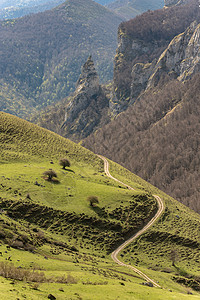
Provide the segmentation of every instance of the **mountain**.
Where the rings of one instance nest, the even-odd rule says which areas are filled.
[[[99,77],[97,73],[91,55],[82,67],[82,71],[79,79],[77,82],[75,92],[69,97],[64,99],[55,105],[49,106],[41,112],[36,114],[30,121],[70,139],[78,142],[102,126],[110,121],[109,96],[112,92],[107,88],[99,83]]]
[[[158,43],[152,44],[153,36],[157,41],[157,36],[167,37],[167,24],[164,32],[154,26],[154,31],[148,42],[144,37],[146,32],[141,31],[137,32],[136,24],[134,20],[124,24],[119,34],[120,42],[115,67],[115,100],[114,111],[116,115],[129,107],[127,111],[120,114],[116,119],[93,134],[84,141],[83,145],[96,152],[104,155],[121,164],[196,211],[200,213],[199,190],[199,133],[199,124],[197,116],[199,112],[199,75],[200,65],[199,58],[200,26],[197,21],[192,22],[185,31],[174,37],[160,55],[156,57],[159,52]],[[166,13],[184,12],[187,7],[189,12],[188,16],[195,17],[195,11],[189,6],[168,9]],[[155,53],[149,62],[142,63],[137,60],[145,60],[144,52],[151,53]],[[143,32],[143,42],[136,37]],[[134,66],[128,70],[128,62]],[[148,13],[139,18],[148,17]],[[179,16],[184,20],[184,13]],[[138,52],[132,52],[133,47]],[[199,14],[196,19],[199,20]],[[149,23],[149,27],[153,26]]]
[[[67,287],[69,298],[78,293],[82,299],[89,299],[93,294],[95,285],[95,299],[99,300],[105,297],[105,289],[107,299],[111,299],[117,295],[123,298],[129,298],[129,294],[145,299],[147,294],[153,299],[159,294],[159,298],[180,299],[183,295],[187,298],[189,292],[191,299],[199,299],[200,282],[198,274],[199,262],[199,231],[200,217],[195,213],[122,167],[110,161],[109,166],[111,174],[119,179],[121,183],[115,181],[105,175],[103,168],[103,162],[99,157],[82,147],[49,131],[11,115],[0,112],[0,175],[1,181],[0,185],[1,195],[0,199],[1,217],[0,228],[1,246],[0,265],[1,283],[0,295],[2,299],[11,299],[13,295],[40,299],[53,298],[50,294],[59,299],[67,298],[63,292]],[[138,275],[123,266],[115,265],[111,259],[110,254],[114,248],[145,225],[158,209],[155,194],[159,196],[165,204],[165,209],[159,220],[144,234],[121,252],[118,258],[127,264],[137,266],[161,285],[163,289],[149,288],[148,284]],[[92,195],[99,197],[99,204],[95,206],[90,206],[86,198]],[[69,159],[71,165],[64,170],[59,164],[59,159],[65,157]],[[52,180],[48,180],[44,174],[53,169],[58,176]],[[134,188],[134,191],[123,186],[123,182]]]
[[[140,94],[140,92],[148,89],[153,87],[157,85],[161,77],[166,77],[174,79],[174,78],[184,82],[193,76],[200,71],[199,47],[200,39],[200,25],[195,20],[187,29],[187,30],[178,36],[173,39],[167,48],[161,55],[157,61],[155,60],[150,64],[137,64],[133,66],[132,73],[131,94],[131,98],[136,99]]]
[[[45,0],[40,0],[38,1],[12,1],[4,3],[0,4],[0,19],[12,19],[22,17],[29,14],[41,12],[51,9],[59,5],[60,4],[64,3],[64,0],[49,0],[51,1]]]
[[[136,63],[132,70],[131,95],[131,102],[134,103],[132,107],[114,121],[101,129],[85,141],[84,145],[95,151],[107,156],[117,162],[122,163],[126,167],[190,207],[200,213],[200,208],[199,195],[200,191],[199,182],[199,166],[200,166],[198,146],[200,142],[199,137],[199,127],[198,116],[200,104],[199,101],[199,87],[200,78],[199,74],[200,68],[199,54],[200,32],[200,24],[193,22],[183,33],[175,37],[159,58],[148,64]]]
[[[172,196],[191,208],[200,213],[199,192],[200,194],[199,177],[200,156],[199,149],[200,138],[199,135],[199,124],[198,117],[200,104],[199,101],[199,84],[200,80],[199,73],[190,80],[184,84],[176,80],[169,81],[167,84],[162,82],[156,87],[146,93],[126,111],[122,113],[113,121],[96,132],[85,140],[83,145],[96,152],[106,156],[122,165]]]
[[[139,63],[148,65],[148,72],[152,73],[150,70],[152,66],[159,58],[174,37],[184,32],[195,19],[198,23],[200,22],[199,7],[198,1],[190,1],[188,4],[155,11],[149,11],[127,22],[124,22],[120,24],[118,32],[118,47],[114,65],[114,85],[113,106],[113,110],[116,115],[127,108],[134,100],[131,94],[132,76],[132,71],[134,67],[140,67]]]
[[[163,8],[164,4],[164,0],[150,0],[152,1],[146,0],[117,0],[107,4],[107,7],[119,15],[127,20],[131,19],[140,14],[141,14],[146,11],[151,10],[155,10]]]
[[[112,78],[113,66],[112,62],[117,44],[117,38],[116,34],[118,25],[121,19],[105,8],[91,0],[69,0],[60,6],[49,11],[13,20],[0,21],[0,71],[1,93],[3,94],[0,100],[0,105],[3,106],[3,111],[29,118],[31,111],[56,102],[66,97],[73,90],[80,73],[81,66],[86,60],[89,55],[93,55],[100,78],[100,80],[105,81]],[[7,91],[9,85],[9,93],[12,94],[13,103],[12,107],[6,104],[10,101]],[[24,100],[22,104],[17,100],[20,94]],[[29,103],[30,109],[25,111],[25,108]]]
[[[41,12],[51,9],[55,7],[64,2],[64,0],[37,0],[33,1],[29,0],[14,1],[0,2],[0,19],[11,19],[21,17],[29,14]],[[116,0],[118,1],[110,0],[96,0],[94,1],[108,8],[119,15],[124,19],[130,19],[141,13],[150,9],[154,10],[161,8],[165,5],[164,4],[163,0],[149,1],[143,0],[139,2],[138,0],[126,1],[128,0]]]
[[[75,93],[56,105],[48,108],[42,113],[35,115],[32,121],[40,125],[75,141],[79,141],[87,136],[110,121],[121,112],[125,110],[146,90],[158,84],[159,78],[164,77],[170,79],[178,78],[183,81],[192,76],[198,71],[198,40],[199,27],[195,22],[190,25],[190,21],[193,21],[195,17],[199,18],[195,3],[188,6],[164,9],[152,12],[147,12],[128,22],[122,23],[119,28],[118,37],[119,43],[115,59],[114,74],[114,83],[112,88],[112,83],[106,86],[99,85],[98,80],[96,82],[95,89],[93,89],[93,81],[84,83],[84,88],[82,93],[81,79],[77,84]],[[68,115],[68,126],[62,126],[65,119],[65,115]],[[180,33],[185,27],[188,22],[189,26],[184,33]],[[90,71],[86,68],[86,77],[90,78]],[[180,34],[174,37],[175,33]],[[70,116],[73,110],[73,117]],[[101,99],[99,103],[97,99]],[[85,90],[85,83],[87,87]]]

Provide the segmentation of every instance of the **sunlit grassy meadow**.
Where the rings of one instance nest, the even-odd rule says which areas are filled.
[[[199,216],[166,195],[115,163],[110,162],[110,170],[112,175],[133,187],[135,191],[130,190],[113,180],[106,177],[103,170],[103,163],[99,157],[87,150],[55,134],[22,120],[4,113],[0,113],[0,195],[1,203],[0,226],[0,263],[7,263],[4,267],[0,267],[3,274],[0,278],[0,299],[46,299],[50,293],[58,299],[191,299],[200,299],[198,288],[199,281],[199,236],[200,220]],[[144,285],[144,280],[128,268],[116,265],[111,259],[110,254],[116,247],[145,224],[158,209],[153,194],[161,195],[166,207],[164,214],[151,229],[121,253],[121,259],[127,263],[136,266],[159,283],[164,289],[152,288]],[[11,279],[6,272],[11,263],[18,270],[28,270],[32,272],[43,272],[45,277],[44,282],[35,282],[25,279],[21,280]],[[52,168],[58,176],[51,182],[42,173]],[[98,196],[99,204],[92,208],[86,198],[92,195]],[[64,157],[70,160],[71,165],[64,170],[59,164],[59,160]],[[175,248],[179,257],[173,267],[170,257],[170,251]],[[67,276],[72,279],[67,281]]]

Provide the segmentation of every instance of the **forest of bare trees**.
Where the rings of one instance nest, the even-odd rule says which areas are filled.
[[[97,153],[102,154],[119,163],[191,208],[200,213],[200,150],[200,121],[199,117],[200,113],[200,75],[198,74],[191,80],[184,84],[177,81],[171,81],[163,87],[160,85],[155,89],[145,94],[144,96],[125,112],[120,114],[114,121],[105,126],[96,133],[85,140],[84,145]]]

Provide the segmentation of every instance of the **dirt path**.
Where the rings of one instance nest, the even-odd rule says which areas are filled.
[[[155,287],[157,287],[161,288],[161,286],[153,280],[151,279],[145,274],[136,268],[130,265],[124,263],[120,261],[117,257],[122,250],[142,234],[158,219],[164,210],[164,206],[163,202],[159,196],[155,195],[153,195],[156,199],[158,203],[158,210],[155,216],[150,220],[146,226],[145,226],[133,236],[126,241],[115,250],[111,255],[112,259],[119,265],[127,267],[131,269],[147,281],[152,283]],[[107,176],[132,190],[134,190],[134,189],[126,184],[125,184],[112,176],[109,171],[109,164],[106,158],[100,155],[98,155],[104,162],[104,170]]]

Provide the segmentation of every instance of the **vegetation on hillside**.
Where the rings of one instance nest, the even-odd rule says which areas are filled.
[[[155,89],[147,93],[131,107],[125,112],[120,114],[116,119],[85,140],[84,145],[94,151],[104,155],[126,167],[143,178],[172,196],[196,211],[200,213],[200,205],[199,198],[200,194],[199,179],[200,154],[199,152],[200,138],[199,117],[200,100],[199,96],[200,92],[199,86],[200,76],[196,75],[193,79],[184,84],[177,81],[172,81],[162,87],[162,83]]]
[[[185,31],[188,26],[195,20],[200,23],[200,15],[199,4],[197,0],[192,0],[187,3],[187,5],[153,11],[149,11],[142,14],[127,22],[122,22],[119,27],[118,34],[120,39],[124,39],[124,47],[118,49],[115,59],[114,74],[114,88],[117,99],[123,99],[123,101],[127,101],[130,96],[131,74],[132,68],[137,62],[145,63],[152,62],[154,58],[158,58],[169,43],[173,37]],[[134,48],[134,41],[139,43],[138,47]]]
[[[67,0],[65,3],[51,10],[17,19],[0,21],[0,81],[1,91],[0,105],[3,111],[25,117],[25,108],[29,103],[29,110],[26,110],[26,118],[30,119],[30,113],[34,110],[56,102],[67,96],[73,90],[80,73],[81,67],[86,60],[89,54],[93,55],[100,78],[105,81],[112,78],[113,66],[112,62],[117,44],[117,29],[121,19],[109,10],[91,0]],[[12,94],[13,106],[8,106],[10,94]],[[22,95],[25,105],[19,100],[19,95]],[[13,92],[6,93],[6,85]]]
[[[51,294],[59,299],[66,299],[65,290],[70,298],[89,299],[94,295],[94,300],[106,299],[110,300],[120,295],[124,299],[130,299],[130,297],[160,299],[167,295],[168,299],[180,299],[180,295],[187,299],[187,292],[194,293],[194,297],[198,297],[198,278],[194,278],[198,271],[197,256],[199,249],[199,216],[179,203],[168,197],[150,185],[120,166],[110,162],[110,173],[121,181],[133,187],[135,191],[128,189],[124,186],[105,176],[101,159],[91,152],[51,132],[13,116],[0,112],[0,144],[1,148],[0,157],[0,189],[1,193],[0,206],[0,274],[11,279],[1,277],[0,297],[10,299],[15,295],[22,298],[31,296],[32,299],[46,299]],[[165,202],[166,209],[160,221],[145,235],[138,240],[134,253],[129,251],[121,254],[124,260],[136,264],[145,273],[159,282],[164,290],[152,289],[140,284],[144,281],[137,275],[122,266],[117,266],[112,262],[109,254],[118,245],[144,225],[155,213],[157,209],[157,203],[152,194],[159,194]],[[163,271],[172,265],[170,255],[172,246],[178,248],[180,254],[180,261],[176,263],[176,267],[182,267],[183,263],[187,264],[186,273],[177,275],[177,269],[172,269],[170,274]],[[43,173],[51,167],[56,173],[59,184],[44,179]],[[60,167],[59,163],[60,157],[65,157],[70,160],[70,167],[65,170]],[[93,195],[99,200],[98,205],[90,206],[87,199]],[[189,286],[193,278],[196,285]],[[24,275],[24,279],[21,284],[19,278]],[[160,264],[164,250],[165,256]],[[151,260],[147,258],[151,253]],[[166,291],[170,288],[173,292]],[[11,276],[8,271],[12,270]],[[183,285],[178,284],[182,281]]]

